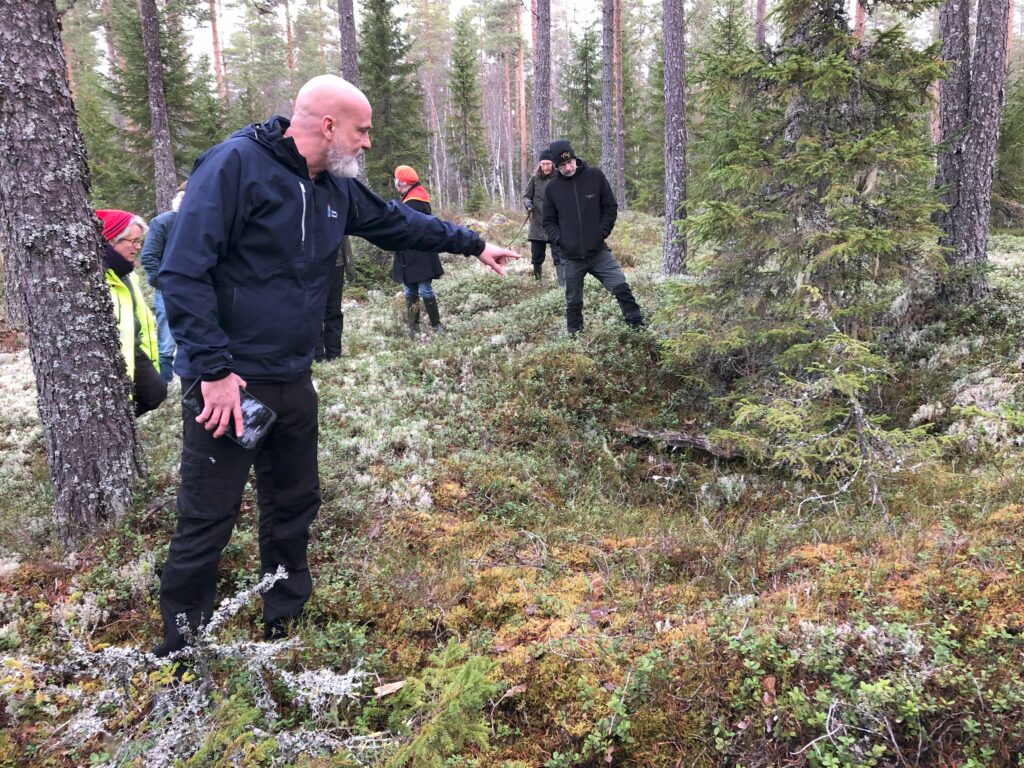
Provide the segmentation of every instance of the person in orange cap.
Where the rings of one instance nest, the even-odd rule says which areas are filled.
[[[434,251],[412,250],[395,250],[392,268],[392,279],[402,284],[406,303],[406,322],[411,335],[416,335],[419,325],[419,300],[422,299],[431,326],[435,333],[443,333],[437,300],[432,288],[432,281],[444,274],[438,253]],[[410,165],[399,165],[394,172],[394,183],[402,198],[402,203],[421,213],[432,215],[429,194],[420,183],[418,173]]]

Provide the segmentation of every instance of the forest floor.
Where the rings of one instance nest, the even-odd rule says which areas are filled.
[[[853,494],[826,497],[801,482],[700,451],[674,451],[624,433],[630,427],[703,435],[712,427],[659,359],[666,283],[659,277],[662,223],[627,212],[610,240],[651,323],[650,331],[627,330],[612,298],[593,282],[586,287],[586,332],[577,339],[564,335],[563,299],[549,265],[538,284],[525,258],[502,280],[462,257],[445,257],[448,274],[435,285],[448,334],[404,335],[394,289],[347,288],[343,358],[313,367],[321,407],[320,466],[324,499],[309,548],[316,592],[292,640],[266,645],[261,640],[255,498],[250,488],[221,566],[220,594],[231,598],[178,679],[170,667],[143,653],[159,640],[158,575],[173,530],[180,438],[180,390],[139,422],[149,471],[124,522],[80,553],[63,555],[51,545],[50,493],[27,350],[0,347],[0,766],[547,766],[1018,766],[1024,745],[1024,489],[1021,349],[1024,236],[993,236],[996,294],[975,319],[907,342],[908,376],[895,387],[897,419],[930,407],[938,430],[954,438],[941,454],[882,479],[885,512]],[[516,221],[493,226],[488,238],[505,243],[515,234]]]

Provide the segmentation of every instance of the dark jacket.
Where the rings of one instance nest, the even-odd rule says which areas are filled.
[[[158,289],[158,276],[168,236],[175,220],[176,212],[172,210],[156,215],[149,223],[149,227],[140,256],[141,263],[149,283],[154,289]]]
[[[173,371],[183,378],[218,379],[233,371],[250,381],[292,381],[309,370],[321,329],[331,273],[344,234],[360,235],[386,251],[410,246],[478,256],[486,245],[476,233],[419,213],[397,202],[387,203],[355,179],[339,178],[324,171],[311,181],[306,163],[291,139],[284,136],[290,121],[276,115],[266,123],[249,126],[203,154],[197,161],[167,246],[158,278],[172,332],[179,345]]]
[[[554,170],[550,176],[543,176],[537,173],[531,176],[523,196],[524,205],[530,213],[527,240],[548,241],[547,235],[544,230],[543,216],[546,188],[556,173]]]
[[[577,159],[577,172],[571,177],[565,177],[558,173],[547,186],[543,221],[548,240],[560,247],[563,258],[582,260],[608,249],[605,240],[613,229],[617,216],[617,204],[608,181],[600,169],[588,166],[581,160]]]
[[[399,283],[418,283],[435,279],[441,277],[444,272],[438,253],[434,251],[414,250],[409,249],[395,251],[392,268],[392,279]],[[431,216],[431,208],[428,201],[417,199],[409,199],[409,195],[417,188],[413,187],[406,195],[403,204],[416,211]]]

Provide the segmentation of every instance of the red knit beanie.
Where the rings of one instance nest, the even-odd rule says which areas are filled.
[[[133,223],[134,219],[134,214],[126,211],[114,209],[102,209],[96,211],[96,215],[100,218],[104,226],[103,231],[103,236],[107,243],[111,241]]]
[[[418,182],[419,178],[417,173],[411,166],[405,165],[400,165],[394,170],[394,178],[403,183],[414,184]]]

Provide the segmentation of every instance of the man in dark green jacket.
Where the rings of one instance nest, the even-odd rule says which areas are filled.
[[[617,216],[617,204],[608,181],[599,168],[588,166],[576,156],[568,140],[555,140],[549,148],[558,173],[545,189],[544,227],[548,240],[559,248],[563,264],[566,287],[566,316],[568,332],[576,335],[583,330],[583,281],[587,274],[593,274],[617,300],[626,323],[633,327],[643,327],[645,323],[641,311],[619,264],[612,254],[605,241],[613,229]]]

